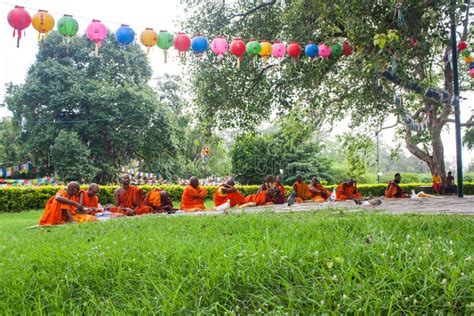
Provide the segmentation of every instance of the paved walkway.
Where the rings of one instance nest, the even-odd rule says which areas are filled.
[[[462,198],[451,196],[444,196],[438,197],[420,199],[419,201],[410,199],[383,199],[383,203],[378,207],[356,205],[353,201],[339,201],[331,203],[317,203],[311,202],[307,203],[295,204],[289,208],[287,205],[275,205],[263,207],[255,207],[243,209],[234,208],[229,210],[232,214],[242,211],[249,213],[255,213],[267,211],[283,212],[314,211],[335,208],[339,208],[354,212],[366,210],[370,211],[383,212],[394,214],[408,214],[412,213],[429,214],[446,214],[469,215],[474,215],[474,196],[466,196]],[[220,214],[224,212],[210,211],[205,212],[187,213],[179,213],[182,214],[205,215]]]

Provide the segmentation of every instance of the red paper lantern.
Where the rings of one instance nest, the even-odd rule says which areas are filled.
[[[243,58],[244,53],[245,55],[246,49],[246,44],[240,39],[237,38],[233,40],[230,46],[230,52],[237,57],[237,68],[240,68],[240,62]]]
[[[467,49],[468,45],[467,42],[463,41],[459,41],[458,46],[457,44],[458,50],[460,50],[461,51]]]
[[[343,47],[343,55],[346,56],[350,56],[352,53],[352,48],[348,41],[344,42]]]
[[[8,14],[7,18],[9,23],[14,29],[13,34],[14,38],[16,33],[18,36],[17,43],[17,47],[19,47],[19,43],[22,36],[22,31],[28,27],[31,23],[31,17],[29,13],[21,6],[15,6],[15,8],[11,10]]]
[[[302,48],[301,47],[298,43],[294,42],[292,42],[287,48],[287,52],[289,56],[296,59],[297,58],[301,55]]]
[[[174,47],[178,50],[180,57],[182,53],[184,55],[186,55],[186,51],[191,47],[191,39],[184,33],[180,32],[175,36],[174,41]]]

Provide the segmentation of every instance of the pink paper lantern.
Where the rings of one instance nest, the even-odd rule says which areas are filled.
[[[211,45],[211,49],[213,53],[217,55],[218,60],[222,59],[225,53],[228,51],[229,47],[228,43],[222,36],[218,36],[212,41]]]
[[[272,56],[277,58],[281,58],[285,57],[286,53],[286,46],[282,43],[278,41],[276,41],[272,46]]]
[[[86,34],[88,38],[96,44],[95,53],[97,57],[98,55],[98,51],[102,44],[102,41],[106,38],[107,34],[107,29],[105,25],[103,24],[98,20],[93,20],[88,26],[86,30]]]
[[[322,57],[328,59],[331,54],[331,47],[324,44],[320,44],[318,47],[319,53],[317,54]]]
[[[471,78],[474,78],[474,68],[472,69],[469,70],[469,71]]]

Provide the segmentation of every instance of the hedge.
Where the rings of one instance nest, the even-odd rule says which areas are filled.
[[[41,187],[32,187],[14,188],[8,187],[4,188],[0,188],[0,212],[17,212],[34,209],[42,209],[50,197],[56,194],[57,191],[64,187],[52,186],[43,186]],[[375,196],[383,196],[386,184],[362,184],[357,187],[363,196],[370,193]],[[113,193],[119,186],[100,186],[99,198],[100,202],[104,205],[113,203]],[[159,187],[169,192],[174,202],[180,201],[184,186],[178,185],[164,185]],[[237,186],[238,190],[244,195],[254,194],[258,189],[259,185],[247,185],[245,186]],[[409,184],[402,184],[401,186],[406,192],[419,186],[429,186],[432,184],[413,183]],[[464,190],[466,195],[474,195],[474,183],[464,183]],[[207,199],[212,199],[215,188],[214,186],[204,186],[208,191]],[[156,186],[141,186],[145,193],[151,190]],[[286,186],[287,196],[291,190],[291,186]],[[329,185],[325,187],[331,191],[335,186]]]

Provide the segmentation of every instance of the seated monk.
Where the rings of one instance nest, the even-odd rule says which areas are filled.
[[[80,214],[84,211],[84,207],[79,202],[80,185],[76,182],[69,182],[66,190],[59,190],[56,195],[50,198],[47,203],[44,211],[40,220],[39,225],[59,225],[67,223],[79,223],[91,221],[97,221],[94,215]]]
[[[217,187],[214,193],[214,203],[216,207],[217,207],[225,203],[229,200],[230,202],[230,206],[233,207],[239,205],[245,204],[245,199],[243,195],[235,189],[235,181],[231,178],[225,182]]]
[[[296,181],[293,186],[293,189],[296,194],[296,203],[302,203],[306,200],[310,200],[313,196],[312,192],[309,189],[308,185],[304,182],[303,183],[303,179],[301,175],[296,176]]]
[[[244,198],[245,202],[249,206],[256,206],[269,205],[274,204],[275,199],[277,195],[278,190],[273,187],[271,187],[264,191],[255,194],[249,195]]]
[[[266,176],[263,183],[259,188],[257,192],[258,193],[268,190],[269,188],[273,186],[274,179],[273,176],[269,175],[267,176]]]
[[[273,187],[277,190],[276,195],[276,196],[274,199],[274,203],[277,204],[281,204],[285,203],[285,199],[286,191],[285,187],[282,184],[282,178],[281,176],[277,176],[276,180],[274,183]]]
[[[79,203],[84,207],[84,211],[88,214],[90,215],[94,215],[102,210],[99,207],[99,203],[97,195],[99,191],[99,187],[96,183],[91,183],[87,191],[83,190],[82,189],[79,193]]]
[[[167,213],[175,212],[177,209],[173,205],[172,200],[168,192],[159,188],[156,188],[151,191],[147,193],[144,199],[144,205],[152,208],[152,213],[162,213],[169,212]]]
[[[204,199],[208,193],[206,189],[200,187],[199,183],[199,179],[194,176],[189,179],[189,185],[184,189],[181,200],[180,209],[187,212],[191,212],[195,211],[206,210],[204,203]]]
[[[336,200],[342,201],[354,199],[359,199],[362,197],[360,193],[358,193],[356,183],[353,179],[341,183],[337,188],[336,191]]]
[[[401,176],[399,173],[395,174],[394,180],[389,181],[387,187],[385,191],[385,197],[388,198],[407,198],[409,197],[402,189],[399,185],[401,182]]]
[[[311,182],[309,186],[308,186],[310,191],[312,192],[313,196],[311,199],[316,202],[323,202],[327,200],[330,196],[331,194],[320,182],[317,177],[316,175],[315,177],[313,177]]]
[[[130,185],[131,178],[128,174],[124,174],[121,179],[122,186],[114,191],[114,207],[111,207],[111,212],[118,213],[130,216],[147,214],[152,212],[152,208],[148,206],[143,205],[143,193],[141,189],[135,186]]]

